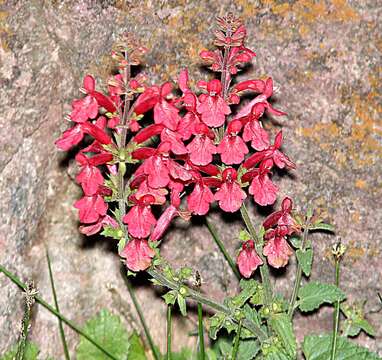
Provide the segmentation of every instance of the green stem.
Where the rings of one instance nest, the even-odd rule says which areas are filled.
[[[59,307],[55,286],[53,274],[51,266],[51,262],[48,250],[46,248],[46,255],[48,266],[50,281],[53,296],[54,300],[55,308],[59,313]],[[59,330],[61,339],[64,351],[65,358],[66,360],[70,360],[70,357],[64,331],[62,321],[58,318]]]
[[[135,295],[134,290],[129,280],[124,272],[123,271],[123,276],[130,295],[140,320],[143,328],[151,350],[155,359],[156,360],[160,360],[160,355],[156,347],[155,346],[148,327],[145,321],[144,316],[138,301],[137,300]]]
[[[189,287],[182,285],[183,287],[187,289],[187,297],[197,302],[205,305],[218,312],[221,312],[227,315],[233,321],[237,322],[234,317],[234,315],[229,308],[208,298],[196,291]],[[161,273],[155,269],[151,268],[146,271],[161,285],[170,289],[178,291],[179,289],[179,284],[167,278]],[[267,335],[257,324],[253,322],[248,319],[243,319],[243,326],[245,327],[258,337],[261,342],[267,339]]]
[[[172,320],[172,306],[170,303],[167,307],[167,351],[166,360],[171,360],[171,342]]]
[[[85,338],[102,352],[110,358],[114,360],[119,360],[95,340],[80,329],[78,325],[67,319],[59,312],[52,306],[45,301],[39,296],[35,296],[35,300],[41,305],[67,325],[73,330]],[[10,272],[1,265],[0,266],[0,272],[4,273],[10,280],[23,290],[25,291],[27,287],[17,276]]]
[[[198,312],[198,325],[199,345],[199,360],[204,360],[205,358],[205,347],[204,340],[203,321],[203,313],[202,304],[200,303],[197,304]]]
[[[243,203],[240,209],[241,215],[244,222],[250,234],[252,239],[254,240],[255,244],[256,251],[259,256],[263,262],[263,265],[260,266],[260,273],[262,281],[265,291],[265,303],[269,305],[272,301],[273,297],[272,292],[272,286],[270,281],[270,277],[268,265],[266,260],[263,254],[263,248],[262,239],[258,238],[256,231],[250,219],[248,212],[244,203]]]
[[[335,304],[334,321],[333,335],[330,360],[334,360],[335,359],[337,343],[337,339],[339,326],[340,306],[340,302],[338,300]],[[337,287],[339,287],[340,279],[340,258],[336,258],[335,267],[335,283]]]
[[[212,223],[207,218],[205,219],[207,227],[215,242],[219,248],[237,278],[238,278],[239,281],[241,278],[240,274],[237,268],[235,263],[227,251],[216,230]]]
[[[296,256],[296,260],[298,264],[297,266],[296,277],[292,294],[288,310],[288,316],[292,319],[295,309],[295,305],[297,298],[299,289],[301,284],[302,274],[302,267],[300,263],[298,261]],[[309,229],[309,224],[308,222],[305,226],[303,236],[301,247],[301,250],[304,251],[306,246],[308,237]]]
[[[30,320],[31,311],[33,304],[34,301],[34,297],[30,297],[26,293],[25,306],[24,313],[22,321],[22,331],[20,335],[20,338],[18,342],[18,346],[15,358],[15,360],[23,360],[24,358],[26,344],[28,336]]]
[[[239,346],[241,332],[242,326],[242,321],[240,321],[239,324],[238,330],[235,337],[234,344],[232,351],[232,357],[231,355],[232,360],[236,360],[237,355]]]

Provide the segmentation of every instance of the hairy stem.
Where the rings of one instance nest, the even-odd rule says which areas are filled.
[[[81,330],[79,326],[74,323],[66,318],[52,306],[49,304],[39,296],[36,295],[34,298],[36,302],[43,306],[45,308],[73,330],[86,339],[96,347],[107,356],[112,360],[119,360],[94,339]],[[10,280],[23,290],[27,290],[27,285],[22,282],[17,276],[10,272],[0,264],[0,272],[4,273]]]
[[[172,322],[172,306],[170,303],[167,307],[167,349],[166,360],[171,360],[171,341]]]
[[[207,227],[215,242],[219,248],[238,280],[242,279],[241,278],[240,274],[233,259],[232,258],[229,254],[225,247],[216,230],[213,224],[207,218],[205,219]]]
[[[260,266],[260,273],[262,281],[265,291],[265,303],[269,305],[273,299],[272,286],[270,281],[270,277],[268,265],[266,260],[263,254],[262,243],[262,239],[258,238],[255,228],[250,219],[248,212],[244,203],[243,203],[240,209],[241,215],[244,222],[255,244],[256,251],[259,256],[263,262],[263,265]]]
[[[133,288],[129,280],[124,272],[122,271],[125,282],[134,305],[142,325],[143,329],[151,350],[155,359],[156,360],[160,360],[160,355],[155,345],[150,333],[149,328],[146,323],[143,313],[135,295],[134,289]]]
[[[203,321],[203,313],[202,304],[200,303],[199,302],[197,306],[198,308],[198,326],[199,346],[199,360],[205,360],[205,347],[204,340]]]
[[[59,313],[59,306],[56,292],[53,274],[51,266],[51,262],[48,250],[46,248],[46,255],[48,266],[50,282],[53,296],[54,300],[55,308]],[[63,327],[62,320],[58,319],[59,330],[62,343],[64,352],[64,355],[66,360],[70,360],[70,357],[68,348]]]
[[[240,340],[242,325],[242,321],[240,321],[239,324],[238,328],[234,341],[234,345],[232,351],[232,357],[231,355],[232,360],[236,360],[237,357]]]
[[[333,335],[332,341],[331,352],[330,360],[334,360],[336,355],[337,339],[339,326],[340,308],[340,303],[338,300],[335,304],[334,318]],[[335,261],[335,284],[338,288],[339,287],[340,279],[340,259],[338,256]]]
[[[218,312],[221,312],[225,314],[230,317],[232,321],[237,322],[229,308],[206,297],[205,296],[189,287],[181,285],[187,289],[187,297],[212,309]],[[159,284],[172,290],[179,290],[179,284],[169,279],[156,269],[152,268],[146,270]],[[256,324],[248,319],[243,319],[243,326],[245,327],[258,337],[261,342],[267,339],[267,334]]]
[[[297,298],[299,289],[301,284],[302,274],[302,267],[300,263],[298,261],[296,256],[297,264],[298,262],[297,266],[296,277],[293,290],[291,297],[289,306],[288,311],[288,316],[292,319],[295,309],[295,305]],[[301,250],[304,252],[307,244],[308,235],[309,231],[309,223],[307,223],[304,229],[302,242],[301,246]]]

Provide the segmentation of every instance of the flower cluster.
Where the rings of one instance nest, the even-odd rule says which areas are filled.
[[[106,94],[95,90],[95,79],[87,74],[83,83],[84,97],[73,101],[69,119],[74,125],[56,141],[56,145],[63,150],[85,143],[76,156],[80,171],[76,178],[85,195],[75,203],[81,224],[80,231],[88,235],[101,231],[105,234],[120,240],[120,255],[125,258],[128,268],[136,272],[148,268],[155,253],[154,249],[173,219],[179,216],[187,220],[192,215],[206,215],[214,204],[225,212],[237,212],[250,195],[259,206],[272,205],[276,200],[278,188],[272,181],[272,168],[295,168],[294,164],[281,150],[283,137],[281,130],[273,139],[262,125],[263,113],[279,116],[285,113],[272,107],[268,100],[273,95],[273,82],[271,78],[250,80],[234,83],[232,79],[256,54],[245,46],[246,29],[240,20],[229,15],[218,19],[218,29],[215,33],[217,50],[203,51],[199,54],[213,72],[220,73],[220,79],[196,82],[199,93],[191,88],[187,68],[181,71],[177,80],[181,95],[175,97],[170,81],[160,85],[147,85],[145,76],[141,74],[131,78],[131,66],[139,64],[141,55],[147,51],[126,35],[113,50],[112,56],[117,62],[119,72],[110,79]],[[297,229],[290,214],[292,203],[287,197],[282,204],[282,209],[268,217],[264,223],[266,244],[263,252],[271,266],[280,267],[287,263],[291,250],[284,238]],[[243,276],[248,277],[263,261],[256,252],[253,240],[247,240],[238,256],[238,265]],[[238,112],[233,113],[232,105],[240,105],[243,94],[253,94],[253,99],[240,106]]]

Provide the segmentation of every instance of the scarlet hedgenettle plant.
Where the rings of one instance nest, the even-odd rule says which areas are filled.
[[[197,89],[191,87],[187,68],[180,70],[176,85],[169,82],[159,85],[149,84],[146,76],[141,73],[132,78],[132,67],[141,64],[141,59],[147,50],[125,33],[115,45],[112,52],[117,72],[109,79],[106,92],[96,90],[95,79],[90,75],[84,76],[82,92],[84,96],[72,102],[72,110],[68,117],[72,125],[55,143],[64,152],[74,147],[79,150],[75,158],[79,168],[76,180],[83,190],[83,197],[75,203],[81,224],[80,231],[86,235],[100,233],[118,240],[118,251],[130,273],[147,270],[155,283],[170,289],[164,297],[170,309],[177,302],[182,314],[186,315],[186,298],[214,309],[216,314],[209,320],[209,336],[216,341],[218,331],[225,336],[219,338],[221,359],[297,359],[298,349],[292,325],[292,319],[296,308],[303,312],[315,310],[323,303],[334,303],[336,324],[333,334],[326,337],[307,336],[302,346],[305,359],[336,359],[340,349],[349,351],[355,347],[337,336],[340,304],[345,297],[339,287],[339,269],[336,278],[336,285],[312,283],[300,287],[302,276],[310,277],[313,257],[312,245],[307,234],[314,230],[332,231],[331,227],[310,211],[305,215],[295,212],[290,197],[283,198],[280,208],[263,220],[261,228],[256,231],[245,204],[252,201],[260,206],[274,205],[279,189],[272,179],[274,168],[296,169],[295,163],[282,151],[283,132],[268,132],[264,115],[282,116],[287,114],[273,107],[269,101],[274,91],[272,78],[236,81],[235,77],[256,55],[245,44],[247,31],[241,20],[231,14],[218,19],[214,43],[217,49],[201,51],[200,57],[217,76],[209,81],[196,81]],[[159,246],[171,222],[178,216],[188,222],[192,216],[206,216],[213,207],[229,213],[240,212],[245,226],[238,237],[242,241],[237,254],[237,268],[208,219],[207,226],[236,275],[240,278],[241,293],[218,304],[190,286],[198,273],[187,267],[175,271],[160,255]],[[294,253],[298,264],[294,288],[289,302],[273,291],[268,267],[284,268]],[[205,359],[202,319],[199,315],[199,358]],[[343,247],[333,250],[337,268],[344,251]],[[372,328],[358,324],[358,329],[373,335]],[[261,282],[251,279],[259,268]],[[349,309],[342,311],[349,318]],[[154,358],[160,359],[154,348]],[[181,96],[174,93],[177,87]],[[210,351],[208,358],[215,359]]]

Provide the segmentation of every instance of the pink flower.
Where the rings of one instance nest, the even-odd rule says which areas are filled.
[[[197,215],[205,215],[209,211],[210,205],[214,200],[214,196],[212,192],[209,188],[204,182],[202,177],[195,171],[196,182],[193,190],[187,198],[188,209],[193,213]]]
[[[100,195],[96,194],[91,196],[84,196],[74,204],[75,208],[79,209],[79,218],[82,223],[88,224],[97,222],[98,220],[106,214],[108,206]]]
[[[147,240],[137,239],[131,239],[125,247],[120,254],[120,256],[126,259],[125,262],[126,266],[132,271],[142,271],[147,269],[151,264],[151,260],[155,255],[154,250],[150,248]]]
[[[98,190],[98,187],[104,183],[104,179],[100,171],[97,166],[107,163],[113,159],[113,155],[106,153],[95,155],[91,158],[86,157],[83,153],[78,153],[75,158],[78,164],[82,166],[80,172],[76,177],[76,181],[81,184],[85,195],[90,196],[96,194]]]
[[[268,241],[263,250],[263,254],[267,257],[268,263],[272,266],[276,268],[284,267],[288,262],[290,257],[293,253],[291,248],[284,237],[288,234],[288,228],[285,226],[281,226],[274,229],[270,230],[265,234],[264,238]]]
[[[240,186],[236,181],[237,177],[237,173],[235,169],[231,168],[228,168],[223,171],[222,178],[222,184],[219,190],[214,195],[215,200],[219,201],[219,205],[221,209],[227,212],[233,212],[238,211],[247,195],[245,193]]]
[[[172,90],[172,85],[167,82],[160,87],[156,86],[151,87],[146,89],[144,93],[139,96],[135,103],[134,110],[137,115],[142,114],[154,108],[154,120],[156,124],[162,124],[169,129],[174,131],[177,129],[180,118],[178,114],[179,110],[166,99]]]
[[[180,216],[183,220],[187,221],[190,220],[191,214],[187,211],[180,211],[177,207],[172,204],[170,204],[165,210],[159,218],[155,227],[150,237],[151,242],[152,241],[156,241],[160,240],[172,221],[175,217]]]
[[[228,125],[226,133],[224,137],[220,143],[217,148],[217,152],[221,154],[221,158],[224,163],[228,165],[235,164],[239,164],[243,161],[245,156],[249,152],[246,145],[242,139],[238,134],[242,127],[241,120],[232,120]]]
[[[272,205],[276,201],[278,189],[273,183],[269,177],[270,169],[272,168],[273,162],[271,159],[266,159],[268,160],[263,161],[258,169],[254,169],[248,172],[242,176],[242,181],[245,182],[252,180],[249,189],[249,193],[254,196],[254,199],[256,203],[262,206]]]
[[[152,230],[156,223],[156,220],[151,211],[151,207],[150,205],[155,203],[155,198],[151,195],[146,195],[141,198],[137,200],[134,196],[130,199],[136,204],[130,210],[123,218],[123,222],[128,225],[128,231],[131,236],[137,238],[147,238],[150,234]]]
[[[272,78],[268,78],[265,83],[264,86],[264,90],[261,95],[256,96],[256,97],[247,104],[235,115],[235,119],[241,118],[244,117],[250,113],[254,105],[258,103],[263,103],[266,109],[272,114],[277,116],[286,115],[286,113],[273,108],[269,103],[267,99],[272,96],[273,92],[273,82]]]
[[[116,228],[118,227],[118,223],[111,217],[107,215],[103,217],[99,218],[99,219],[96,223],[88,225],[87,226],[83,225],[79,227],[80,232],[88,236],[93,235],[99,232],[103,227],[108,225],[109,226]]]
[[[83,132],[81,124],[78,124],[73,127],[65,131],[60,138],[55,141],[55,145],[60,149],[64,151],[68,151],[71,148],[79,143],[80,143],[84,136],[84,132]]]
[[[289,230],[289,235],[293,232],[298,230],[298,226],[296,222],[291,215],[292,208],[293,204],[292,200],[288,197],[285,197],[282,202],[281,206],[281,210],[275,212],[271,214],[267,217],[263,223],[264,229],[268,229],[274,226],[286,226]]]
[[[201,123],[195,126],[195,136],[193,140],[186,146],[190,154],[190,159],[193,164],[202,166],[207,165],[212,162],[213,156],[217,151],[216,147],[211,139],[213,139],[214,135],[212,131],[204,124]]]
[[[220,80],[214,79],[207,83],[207,82],[202,81],[198,83],[199,87],[204,88],[208,91],[208,96],[207,94],[203,94],[199,96],[200,103],[197,107],[197,111],[201,114],[201,119],[207,126],[214,127],[218,127],[222,126],[225,122],[225,116],[231,113],[231,109],[220,95],[222,91],[222,86]]]
[[[276,166],[282,169],[286,166],[293,169],[297,166],[284,154],[280,150],[282,143],[282,130],[275,137],[274,145],[270,145],[264,150],[257,152],[248,158],[246,160],[243,164],[243,167],[249,169],[251,168],[261,161],[268,159],[272,159]]]
[[[237,258],[237,262],[239,269],[240,273],[246,278],[250,278],[252,274],[257,268],[258,266],[263,264],[263,262],[257,253],[254,244],[253,240],[248,240],[242,245],[242,249],[239,254]]]
[[[244,141],[251,141],[251,145],[255,150],[260,151],[267,149],[270,145],[269,138],[267,131],[262,127],[258,119],[262,116],[264,110],[263,103],[257,103],[253,108],[250,114],[246,117],[244,121],[245,123],[244,127],[243,136]]]
[[[182,141],[182,135],[177,132],[175,132],[166,128],[162,130],[161,135],[161,141],[164,142],[169,142],[171,145],[171,150],[174,154],[179,155],[183,155],[188,153],[188,151]]]

